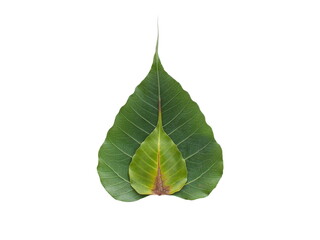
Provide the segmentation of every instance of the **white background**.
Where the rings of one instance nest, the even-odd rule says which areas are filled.
[[[0,6],[0,239],[18,239],[245,239],[320,239],[320,140],[320,86],[320,1],[296,0],[240,1],[128,1],[73,1],[69,0],[41,1],[2,1]],[[219,184],[209,197],[194,201],[189,201],[174,197],[152,196],[133,203],[115,201],[101,186],[96,170],[98,150],[119,109],[149,71],[155,47],[157,15],[160,23],[160,39],[159,54],[165,68],[191,95],[200,106],[224,151],[224,174]]]

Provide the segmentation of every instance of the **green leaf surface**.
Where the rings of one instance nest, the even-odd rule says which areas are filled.
[[[212,130],[206,121],[198,106],[176,80],[166,73],[160,61],[157,49],[156,51],[151,69],[145,79],[136,87],[135,91],[128,99],[117,115],[113,126],[108,132],[105,140],[99,151],[99,163],[97,167],[101,182],[110,195],[120,201],[134,201],[144,197],[148,194],[171,194],[186,199],[195,199],[206,197],[215,187],[221,178],[223,171],[222,151],[220,145],[215,141]],[[159,180],[159,169],[161,179]]]

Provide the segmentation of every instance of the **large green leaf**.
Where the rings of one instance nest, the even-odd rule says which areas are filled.
[[[181,85],[165,72],[158,55],[158,50],[156,50],[152,66],[148,75],[137,87],[117,115],[113,126],[108,132],[106,139],[99,151],[99,163],[97,167],[101,182],[107,191],[116,199],[123,201],[134,201],[143,197],[147,194],[171,194],[187,199],[195,199],[205,197],[214,189],[221,177],[223,172],[222,151],[219,145],[215,140],[211,128],[207,123],[197,104],[192,100],[187,92],[182,89]],[[184,177],[187,173],[187,183]],[[164,158],[159,156],[167,154]],[[159,143],[161,147],[157,148]]]

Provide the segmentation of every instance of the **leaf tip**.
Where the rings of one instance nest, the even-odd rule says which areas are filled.
[[[159,39],[159,17],[157,17],[157,34],[156,49],[156,55],[158,55],[158,51]]]

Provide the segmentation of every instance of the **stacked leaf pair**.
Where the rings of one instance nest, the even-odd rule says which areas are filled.
[[[136,87],[135,91],[129,98],[126,104],[120,109],[113,126],[108,132],[106,139],[99,151],[98,173],[102,184],[112,197],[118,200],[125,201],[134,201],[151,194],[164,195],[174,195],[186,199],[195,199],[206,197],[215,188],[223,173],[222,151],[220,145],[215,141],[212,130],[206,121],[198,106],[182,88],[180,84],[165,72],[159,58],[157,48],[150,72],[144,80]]]

